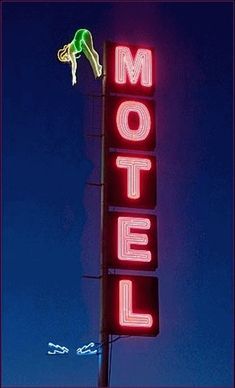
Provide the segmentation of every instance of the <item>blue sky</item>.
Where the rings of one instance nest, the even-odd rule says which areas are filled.
[[[86,182],[100,182],[100,139],[86,136],[100,131],[101,105],[99,98],[92,99],[91,95],[102,93],[101,81],[94,80],[88,64],[84,58],[79,61],[79,84],[72,88],[69,66],[57,62],[56,50],[72,40],[74,32],[79,28],[85,27],[93,33],[95,46],[102,58],[104,40],[152,46],[156,48],[157,77],[156,94],[158,182],[158,206],[156,210],[159,226],[159,267],[156,273],[159,279],[160,297],[160,335],[155,338],[128,338],[113,343],[111,385],[116,386],[185,386],[189,387],[232,386],[232,185],[232,4],[198,3],[66,3],[5,3],[3,8],[3,184],[3,386],[96,386],[98,367],[97,357],[79,357],[74,353],[76,348],[91,341],[98,341],[99,329],[99,281],[83,279],[82,275],[99,275],[100,223],[100,193],[97,187],[88,186]],[[72,351],[69,355],[58,357],[46,356],[48,341],[64,345]]]

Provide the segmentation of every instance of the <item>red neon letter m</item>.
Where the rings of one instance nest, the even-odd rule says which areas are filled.
[[[125,84],[127,80],[127,75],[131,84],[136,84],[140,78],[141,85],[145,87],[152,87],[152,54],[151,50],[139,48],[134,58],[134,60],[131,52],[129,48],[124,46],[117,46],[115,49],[115,82],[119,84]]]

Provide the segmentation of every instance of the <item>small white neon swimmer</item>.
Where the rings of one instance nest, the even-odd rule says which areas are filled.
[[[77,349],[76,351],[77,355],[90,355],[97,354],[98,349],[94,349],[95,345],[95,344],[96,343],[92,342],[87,345],[82,346],[82,347]]]
[[[49,342],[48,345],[53,351],[48,350],[48,355],[63,354],[67,354],[69,351],[69,349],[63,346],[52,344],[54,343]]]

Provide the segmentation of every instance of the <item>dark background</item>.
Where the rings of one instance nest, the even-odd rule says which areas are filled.
[[[95,81],[86,58],[79,59],[79,83],[72,88],[70,67],[57,61],[56,50],[72,40],[76,30],[83,27],[92,31],[95,46],[102,58],[103,42],[108,40],[155,47],[157,72],[156,94],[158,179],[159,267],[156,273],[159,279],[160,305],[160,335],[155,338],[128,338],[113,343],[112,372],[111,382],[115,386],[232,386],[232,380],[232,176],[232,4],[200,3],[4,3],[3,8],[3,227],[3,385],[87,386],[96,384],[98,365],[97,356],[79,357],[75,354],[76,347],[98,340],[99,320],[99,284],[97,280],[83,279],[82,275],[99,275],[100,203],[99,187],[87,186],[86,182],[99,182],[100,170],[100,140],[86,135],[100,132],[101,100],[90,95],[101,93],[101,81]],[[58,357],[46,355],[48,341],[69,347],[70,354]]]

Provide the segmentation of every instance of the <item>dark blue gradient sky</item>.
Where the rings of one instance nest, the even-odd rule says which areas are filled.
[[[100,131],[100,102],[97,98],[93,108],[91,94],[101,92],[101,81],[94,80],[88,64],[84,58],[79,61],[79,85],[72,87],[69,66],[59,63],[56,58],[57,49],[71,40],[76,29],[86,27],[93,33],[96,47],[102,58],[103,42],[107,40],[155,46],[157,58],[157,87],[156,94],[158,181],[159,267],[157,271],[160,288],[160,335],[156,338],[130,338],[118,341],[113,345],[112,386],[232,386],[232,380],[232,154],[232,4],[173,3],[6,3],[3,7],[3,174],[4,189],[3,194],[3,385],[87,386],[96,384],[98,365],[97,357],[77,357],[74,351],[77,347],[93,340],[98,342],[99,320],[99,281],[80,278],[85,274],[94,275],[99,274],[100,202],[99,188],[86,185],[87,181],[98,182],[100,173],[100,140],[86,135]],[[68,346],[72,351],[68,356],[50,357],[46,355],[48,341]]]

